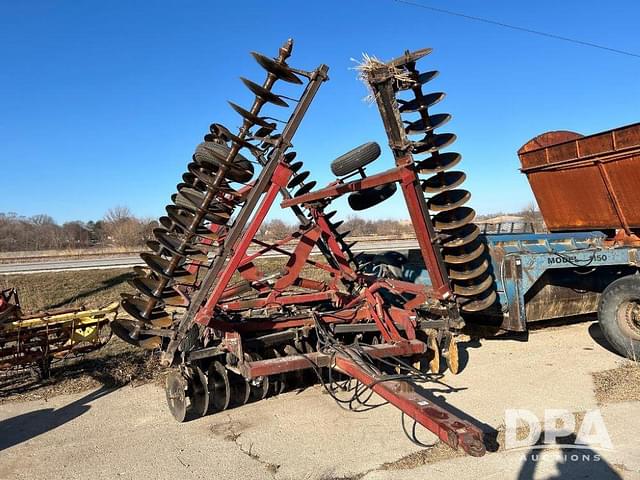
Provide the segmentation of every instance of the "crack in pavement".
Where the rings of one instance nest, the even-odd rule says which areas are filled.
[[[248,449],[243,446],[239,440],[243,432],[238,432],[238,428],[243,428],[241,422],[233,420],[229,415],[228,421],[222,424],[215,424],[211,426],[211,430],[214,435],[222,435],[224,440],[234,443],[241,452],[253,460],[261,464],[274,479],[281,465],[272,463],[261,459],[259,455],[253,451],[254,442],[251,442]],[[219,427],[222,427],[222,431],[220,431]]]

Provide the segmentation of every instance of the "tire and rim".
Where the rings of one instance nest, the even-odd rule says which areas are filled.
[[[636,360],[640,359],[640,275],[631,275],[619,279],[611,283],[605,290],[600,299],[598,311],[598,319],[605,337],[618,353],[628,358]]]
[[[331,162],[331,170],[334,175],[338,177],[345,176],[367,165],[375,160],[380,156],[381,152],[379,144],[375,142],[368,142],[342,155]]]

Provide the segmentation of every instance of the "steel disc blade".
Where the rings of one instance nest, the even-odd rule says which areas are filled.
[[[169,279],[179,279],[187,282],[192,281],[195,279],[191,273],[180,267],[176,268],[170,273],[168,273],[169,260],[163,258],[146,252],[143,252],[140,256],[150,269],[159,276]],[[185,260],[181,259],[181,263]]]
[[[208,389],[209,389],[210,408],[216,411],[222,411],[228,408],[230,401],[231,392],[228,374],[226,368],[217,360],[211,363],[208,369],[207,376]]]
[[[453,291],[458,295],[467,297],[476,296],[488,289],[493,285],[493,278],[488,274],[482,281],[478,281],[481,279],[474,279],[474,282],[466,285],[462,285],[454,282]]]
[[[443,134],[427,135],[421,140],[416,142],[412,142],[413,152],[417,154],[434,152],[447,147],[456,141],[456,135],[451,133],[441,133]]]
[[[146,309],[148,303],[144,299],[126,294],[122,294],[123,300],[120,302],[125,312],[135,319],[146,323],[155,328],[166,328],[172,326],[172,316],[160,308],[155,306],[148,318],[144,316],[144,312]]]
[[[437,114],[429,116],[428,120],[422,119],[409,123],[405,128],[405,132],[409,135],[429,132],[441,127],[447,123],[451,118],[451,114]]]
[[[436,230],[449,230],[458,228],[472,222],[475,217],[475,211],[468,207],[461,207],[456,209],[439,213],[433,218],[433,225]]]
[[[492,289],[489,289],[485,295],[478,298],[473,298],[473,297],[466,301],[461,297],[461,308],[464,312],[471,313],[476,313],[485,310],[490,307],[496,302],[497,296],[496,292]]]
[[[190,194],[186,196],[179,193],[175,201],[177,206],[188,210],[194,213],[198,212],[204,215],[204,219],[216,224],[223,225],[230,219],[230,212],[220,211],[202,210],[199,205],[196,204],[192,201],[198,198]],[[216,205],[220,207],[220,204]]]
[[[194,366],[193,371],[191,394],[192,403],[191,407],[195,414],[199,416],[204,416],[208,413],[210,400],[207,378],[205,374],[199,366]]]
[[[188,168],[191,174],[198,180],[204,184],[209,188],[217,188],[223,185],[228,186],[228,182],[219,182],[216,174],[211,171],[207,169],[202,167],[196,163],[191,163]]]
[[[446,264],[455,264],[457,265],[469,263],[478,258],[484,253],[485,249],[484,244],[477,242],[473,243],[452,251],[445,251],[443,258]]]
[[[172,415],[178,422],[182,422],[186,419],[187,405],[187,398],[186,394],[187,386],[187,381],[180,372],[172,371],[166,377],[165,392],[169,409]]]
[[[480,233],[479,227],[472,223],[464,226],[457,230],[448,231],[445,237],[442,241],[442,246],[446,248],[453,248],[462,246],[470,243],[478,237]]]
[[[303,84],[302,80],[295,75],[287,65],[276,61],[257,52],[251,52],[251,54],[254,58],[265,70],[274,75],[279,79],[294,84]]]
[[[261,86],[241,76],[241,81],[246,85],[253,94],[265,101],[281,107],[288,107],[288,105],[282,98]]]
[[[434,194],[447,190],[454,189],[464,182],[466,178],[466,173],[459,171],[449,171],[447,172],[441,172],[433,176],[422,182],[422,188],[425,193]]]
[[[134,331],[132,322],[121,319],[116,319],[110,323],[111,331],[120,339],[127,343],[137,347],[151,350],[161,347],[162,339],[158,336],[152,336],[142,335],[135,338],[132,336]]]
[[[276,125],[268,122],[262,118],[256,115],[234,103],[230,101],[228,101],[231,107],[240,115],[251,123],[257,125],[267,128],[275,128]]]
[[[444,99],[446,95],[444,92],[435,92],[430,94],[426,95],[419,99],[417,98],[409,101],[405,101],[398,99],[400,113],[409,113],[416,112],[427,109],[438,103]]]
[[[448,266],[448,274],[450,279],[455,280],[470,280],[478,277],[483,274],[488,270],[489,266],[489,261],[485,259],[477,265],[475,263],[462,265],[457,267],[461,269],[454,269]]]
[[[297,175],[290,180],[287,186],[290,189],[295,187],[301,184],[302,183],[309,177],[310,173],[308,170]]]
[[[160,282],[158,279],[145,277],[136,277],[136,278],[128,280],[129,285],[130,285],[138,291],[144,294],[145,296],[160,299],[164,296],[169,296],[174,290],[170,287],[165,286],[158,292],[160,286]]]
[[[416,168],[420,174],[432,174],[437,173],[451,169],[461,161],[462,157],[459,153],[453,152],[445,152],[443,153],[435,152],[429,157],[416,163]]]
[[[308,183],[307,183],[303,186],[296,192],[294,196],[296,197],[304,195],[308,193],[316,186],[317,182],[316,181],[312,181]]]
[[[188,256],[197,255],[203,252],[195,248],[189,243],[185,243],[182,239],[177,237],[170,232],[162,228],[155,228],[152,232],[160,244],[169,251],[175,255]]]
[[[146,242],[146,246],[151,250],[157,254],[160,255],[163,253],[163,249],[162,244],[161,246],[159,242],[152,240]]]
[[[303,166],[303,162],[301,161],[296,161],[298,162],[291,163],[289,166],[293,173],[297,173],[302,167]]]
[[[472,195],[467,190],[459,189],[451,189],[438,194],[430,198],[427,203],[429,209],[437,212],[451,210],[459,207],[468,202]]]

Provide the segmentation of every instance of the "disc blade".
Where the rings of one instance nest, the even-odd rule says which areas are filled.
[[[281,107],[288,107],[288,105],[282,98],[261,86],[241,76],[241,81],[246,85],[253,94],[265,101]]]
[[[302,80],[295,75],[287,65],[276,61],[257,52],[251,52],[251,54],[258,63],[266,70],[274,75],[279,79],[294,84],[303,84]]]

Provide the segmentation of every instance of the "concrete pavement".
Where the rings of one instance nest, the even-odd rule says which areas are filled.
[[[528,343],[509,340],[483,340],[480,347],[467,349],[469,364],[458,377],[447,376],[444,381],[458,391],[440,394],[454,407],[477,419],[488,430],[502,427],[506,408],[525,408],[541,416],[545,408],[564,408],[578,413],[599,407],[614,447],[609,452],[594,447],[589,461],[559,460],[557,449],[546,450],[535,460],[523,461],[528,451],[500,451],[478,458],[450,455],[446,448],[438,447],[440,458],[409,442],[401,431],[399,411],[389,405],[364,413],[343,412],[318,386],[286,394],[182,424],[175,423],[166,410],[163,390],[152,384],[107,392],[97,391],[25,403],[11,403],[0,406],[0,479],[141,479],[253,479],[362,480],[444,478],[468,479],[475,478],[535,479],[542,478],[640,478],[640,447],[636,439],[640,415],[640,402],[597,405],[591,373],[617,367],[622,360],[602,347],[591,335],[587,323],[531,333]],[[435,437],[422,429],[418,437],[425,443],[435,442]],[[594,454],[601,455],[601,461],[594,461]]]

